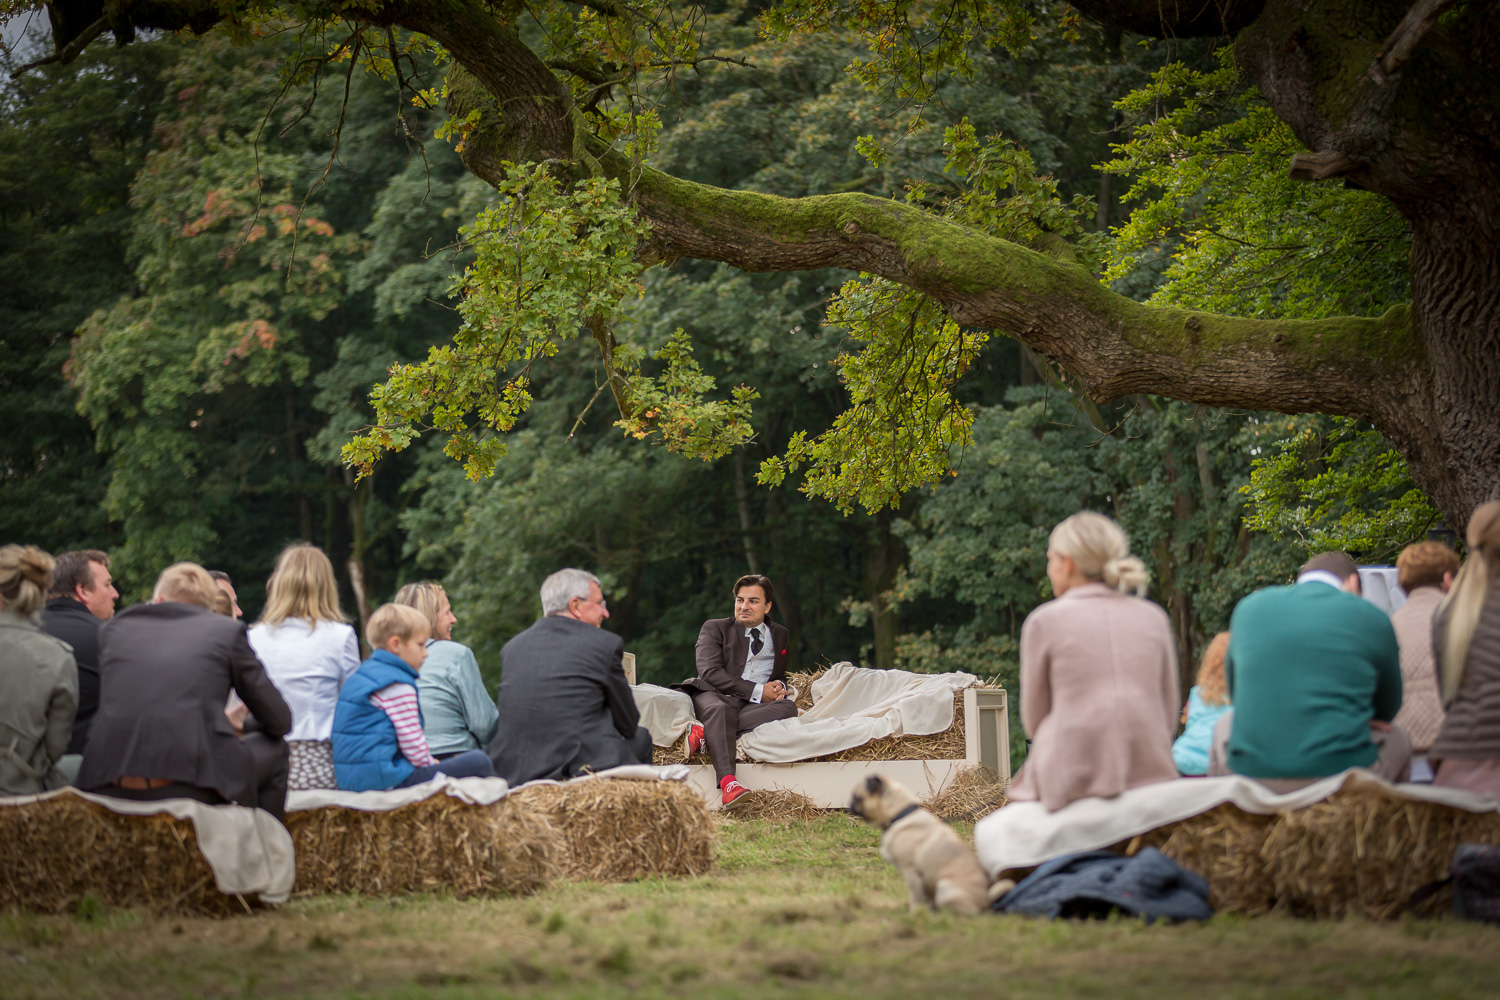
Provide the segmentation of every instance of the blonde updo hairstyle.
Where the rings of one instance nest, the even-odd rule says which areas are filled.
[[[23,616],[29,616],[44,604],[51,585],[55,560],[50,554],[37,547],[10,544],[0,547],[0,607]]]
[[[1072,558],[1079,571],[1090,580],[1102,582],[1120,592],[1144,596],[1149,582],[1149,573],[1141,560],[1129,554],[1129,541],[1125,532],[1109,518],[1097,513],[1085,511],[1070,516],[1054,528],[1049,539],[1049,549]]]
[[[393,598],[393,603],[415,608],[429,620],[431,637],[437,637],[438,617],[447,599],[444,589],[440,584],[429,581],[420,581],[404,585]]]

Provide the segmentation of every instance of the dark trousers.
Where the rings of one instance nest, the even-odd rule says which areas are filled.
[[[416,768],[398,787],[409,787],[432,779],[439,774],[444,774],[455,778],[468,777],[494,777],[493,763],[487,754],[481,750],[470,750],[446,757],[435,764]]]
[[[249,751],[253,764],[256,792],[255,801],[238,804],[262,809],[284,823],[289,767],[288,749],[285,740],[258,732],[247,732],[241,738],[241,744]],[[226,800],[218,791],[177,782],[155,788],[131,789],[115,786],[96,790],[101,795],[135,801],[156,801],[180,798],[189,799],[212,805],[226,804]]]
[[[695,692],[692,696],[695,713],[704,726],[706,742],[718,781],[735,772],[735,745],[739,736],[768,722],[797,717],[796,704],[789,698],[758,704],[733,696],[728,696],[715,692]]]
[[[639,763],[650,765],[653,760],[653,743],[650,732],[644,727],[638,726],[635,735],[628,740],[632,751]]]

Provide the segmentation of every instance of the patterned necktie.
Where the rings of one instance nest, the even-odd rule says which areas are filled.
[[[751,648],[752,656],[758,656],[763,648],[764,644],[760,631],[758,627],[755,627],[750,630],[751,640]]]

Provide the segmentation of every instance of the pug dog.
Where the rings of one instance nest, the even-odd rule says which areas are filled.
[[[980,913],[995,899],[1015,883],[991,886],[974,853],[946,823],[922,807],[914,796],[898,783],[873,774],[855,787],[848,812],[884,829],[879,854],[897,868],[909,887],[911,908],[945,909],[958,914],[971,915]]]

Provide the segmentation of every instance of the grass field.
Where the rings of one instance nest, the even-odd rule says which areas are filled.
[[[908,912],[898,876],[877,855],[878,832],[839,814],[812,823],[724,822],[715,871],[701,878],[620,885],[568,884],[526,899],[465,902],[436,896],[394,899],[327,897],[298,899],[276,910],[225,920],[181,919],[83,906],[75,917],[0,916],[0,998],[224,997],[745,997],[1141,997],[1150,1000],[1214,997],[1494,997],[1500,994],[1500,929],[1444,920],[1377,924],[1219,917],[1203,925],[1147,927],[1126,919],[1082,924],[991,916],[965,920],[937,914]]]

